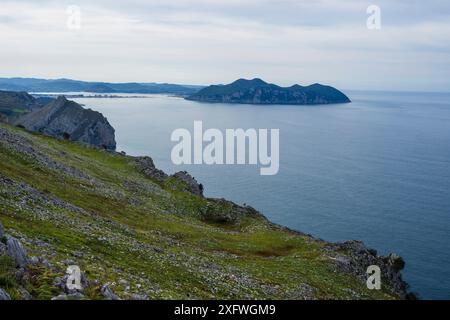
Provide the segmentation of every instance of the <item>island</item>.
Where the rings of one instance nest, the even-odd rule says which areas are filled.
[[[327,86],[316,83],[309,86],[301,86],[297,84],[290,87],[281,87],[277,85],[268,83],[258,78],[250,80],[240,79],[226,85],[212,85],[202,89],[201,90],[186,97],[187,100],[214,103],[260,104],[306,105],[328,104],[347,103],[351,102],[349,98],[342,92],[330,86]]]

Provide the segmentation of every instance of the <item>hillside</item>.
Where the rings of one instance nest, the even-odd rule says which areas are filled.
[[[0,291],[14,299],[49,299],[53,297],[60,299],[200,299],[222,298],[227,299],[393,299],[405,296],[405,283],[401,281],[402,259],[396,256],[378,257],[375,252],[354,241],[341,244],[332,244],[274,225],[251,207],[241,207],[225,200],[203,198],[203,187],[185,172],[170,176],[155,168],[150,157],[136,158],[34,133],[0,123],[0,221],[5,227],[0,245]],[[64,276],[67,266],[76,264],[81,267],[83,289],[76,293],[65,288]],[[366,289],[366,269],[369,264],[378,264],[383,270],[383,284],[381,292]],[[27,252],[26,256],[18,254],[6,254],[14,242],[20,250],[19,240]]]
[[[220,103],[262,104],[309,105],[339,103],[347,103],[351,101],[347,96],[335,88],[318,84],[307,86],[294,85],[290,87],[282,87],[272,84],[267,83],[260,79],[255,79],[251,80],[241,79],[227,85],[213,85],[205,88],[187,97],[186,99],[203,102]]]
[[[45,104],[41,99],[37,99],[25,92],[16,92],[0,91],[0,114],[13,119],[25,113],[41,108]]]

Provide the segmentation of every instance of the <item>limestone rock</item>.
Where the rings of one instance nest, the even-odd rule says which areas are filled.
[[[0,289],[0,300],[11,300],[10,296],[9,295],[6,291],[1,288]]]
[[[62,139],[81,142],[110,150],[115,150],[116,146],[115,137],[115,131],[106,118],[100,113],[89,109],[85,109],[75,102],[68,100],[62,96],[40,109],[26,114],[15,121],[16,125],[21,126],[30,131],[38,132]]]
[[[13,237],[9,236],[7,236],[7,254],[12,258],[15,260],[17,266],[22,268],[26,266],[29,262],[29,261],[26,250],[25,249],[22,245],[19,240]]]

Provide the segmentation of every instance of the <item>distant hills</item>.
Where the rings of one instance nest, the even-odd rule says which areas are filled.
[[[135,82],[125,83],[90,82],[67,79],[57,79],[53,80],[30,78],[0,78],[0,90],[5,90],[19,92],[65,93],[70,92],[115,93],[148,94],[172,94],[185,96],[189,100],[204,102],[210,102],[252,104],[272,104],[305,105],[345,103],[351,102],[349,98],[342,92],[330,86],[321,85],[317,83],[309,86],[294,85],[289,87],[283,87],[269,83],[257,78],[250,80],[240,79],[226,85],[213,85],[206,87],[201,86],[160,83],[139,83]]]
[[[282,87],[268,83],[260,79],[256,78],[251,80],[241,79],[226,85],[211,85],[187,97],[186,99],[195,101],[217,103],[265,104],[309,105],[322,104],[347,103],[352,101],[343,93],[332,87],[319,84],[315,84],[307,86],[294,85],[290,87]]]
[[[192,94],[204,87],[196,86],[161,83],[135,83],[137,82],[128,83],[88,82],[68,79],[57,79],[53,80],[30,78],[0,78],[0,90],[35,92],[83,92],[106,93],[128,93],[151,94],[162,93],[186,95]]]
[[[6,117],[13,118],[40,108],[44,106],[48,101],[43,98],[35,98],[27,93],[25,92],[14,92],[0,91],[0,114],[2,114]]]

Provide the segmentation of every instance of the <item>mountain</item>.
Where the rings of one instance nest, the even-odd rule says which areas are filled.
[[[23,127],[28,130],[43,133],[54,137],[76,141],[100,147],[110,150],[115,150],[116,146],[114,129],[109,123],[105,117],[100,113],[89,109],[85,109],[75,102],[67,100],[66,98],[61,96],[51,102],[47,105],[34,111],[25,114],[14,121],[15,125]]]
[[[203,197],[203,188],[187,172],[169,175],[155,168],[151,157],[133,157],[29,132],[7,124],[0,124],[0,299],[230,299],[396,299],[408,297],[406,292],[407,284],[400,279],[404,261],[394,254],[382,257],[358,241],[335,243],[326,242],[272,223],[250,206],[241,206],[226,200]],[[366,270],[369,265],[378,265],[381,271],[382,285],[380,290],[368,290],[366,283],[367,277]],[[81,273],[80,287],[76,289],[68,287],[66,269],[72,265],[79,266]],[[66,105],[60,98],[56,103]]]
[[[106,93],[131,93],[152,94],[161,93],[185,95],[194,93],[203,87],[200,86],[187,86],[175,84],[159,83],[118,83],[96,82],[89,82],[67,79],[57,79],[53,80],[30,78],[0,78],[0,90],[39,92],[83,92]]]
[[[252,80],[240,79],[228,85],[212,85],[201,90],[187,97],[186,99],[195,101],[217,103],[265,104],[311,105],[322,104],[347,103],[352,101],[340,91],[332,87],[319,84],[315,84],[307,86],[294,85],[290,87],[282,87],[272,84],[267,83],[260,79],[256,78]]]

